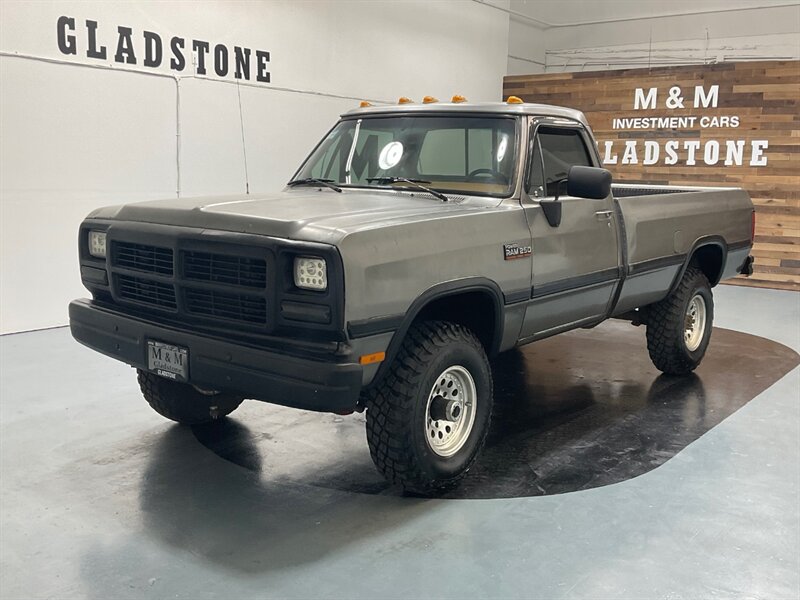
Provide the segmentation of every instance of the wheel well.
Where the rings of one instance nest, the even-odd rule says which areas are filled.
[[[695,265],[701,269],[712,286],[716,285],[721,277],[723,265],[723,252],[720,246],[713,244],[708,244],[697,249],[693,254],[690,263]]]
[[[475,291],[454,294],[435,299],[423,307],[416,317],[414,321],[437,320],[449,321],[464,325],[474,332],[483,345],[488,356],[496,350],[497,316],[497,307],[493,297],[487,292]]]

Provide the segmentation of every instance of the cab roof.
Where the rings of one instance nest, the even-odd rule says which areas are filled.
[[[544,116],[568,119],[574,121],[578,121],[588,128],[589,124],[584,114],[580,111],[564,107],[552,105],[528,103],[515,103],[497,102],[477,103],[461,102],[457,103],[437,102],[429,103],[412,103],[384,105],[376,105],[353,109],[342,114],[343,118],[347,117],[403,114],[446,113],[470,113],[520,116],[518,115]]]

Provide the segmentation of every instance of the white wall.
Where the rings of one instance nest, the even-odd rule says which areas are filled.
[[[19,2],[4,0],[0,5],[0,332],[5,333],[66,324],[68,300],[87,294],[78,281],[76,231],[82,217],[96,206],[176,195],[203,195],[245,191],[245,168],[239,107],[240,92],[251,193],[279,189],[311,148],[341,112],[357,105],[359,98],[389,101],[403,94],[418,99],[428,93],[445,99],[458,92],[475,101],[497,100],[507,63],[509,14],[475,2],[408,0],[404,2],[387,1],[151,2]],[[269,51],[271,82],[235,86],[232,77],[192,77],[190,67],[176,79],[166,64],[152,69],[142,65],[142,30],[156,31],[166,43],[172,35]],[[77,55],[64,56],[58,49],[55,24],[62,14],[76,19]],[[117,65],[113,61],[119,25],[132,28],[137,65]],[[98,21],[98,42],[107,46],[108,60],[86,58],[87,42],[84,23],[87,19]]]
[[[512,0],[509,8],[513,13],[510,24],[508,72],[513,75],[548,72],[600,70],[738,60],[800,59],[800,3],[782,0],[674,0],[667,2],[633,2],[625,0]]]

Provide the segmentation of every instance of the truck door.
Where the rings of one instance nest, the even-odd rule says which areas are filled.
[[[590,150],[592,142],[588,132],[578,123],[542,120],[533,122],[523,204],[532,235],[533,249],[531,299],[527,307],[521,333],[523,339],[534,339],[592,322],[605,314],[619,277],[617,227],[612,195],[603,200],[586,199],[560,195],[558,200],[562,205],[562,216],[559,226],[549,225],[541,207],[542,203],[555,201],[557,182],[567,176],[572,165],[599,166],[596,153]]]

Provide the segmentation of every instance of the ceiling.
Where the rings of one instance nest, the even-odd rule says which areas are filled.
[[[518,13],[536,21],[543,27],[558,27],[607,22],[697,14],[721,11],[747,10],[761,8],[800,5],[798,1],[778,0],[705,0],[701,2],[695,0],[673,0],[666,2],[659,0],[511,0],[508,8],[514,13]],[[505,5],[500,0],[475,0],[501,8]]]

